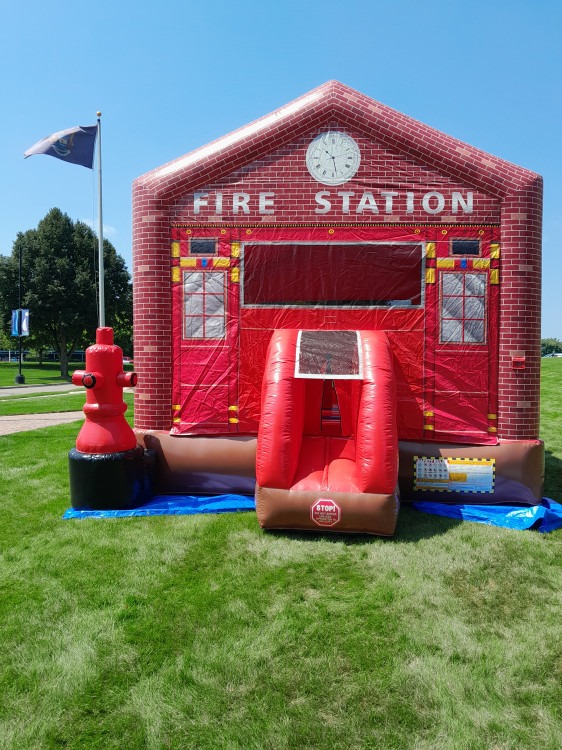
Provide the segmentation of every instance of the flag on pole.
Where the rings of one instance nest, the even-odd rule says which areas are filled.
[[[70,163],[77,164],[92,169],[96,136],[98,132],[98,125],[93,126],[78,126],[55,133],[39,141],[30,148],[24,152],[24,158],[38,154],[46,154]]]
[[[11,336],[17,337],[22,336],[29,336],[29,309],[17,310],[12,310],[11,332]],[[21,320],[21,328],[20,325],[20,318]],[[19,317],[21,312],[21,318]]]

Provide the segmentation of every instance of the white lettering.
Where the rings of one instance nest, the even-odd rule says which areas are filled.
[[[274,214],[273,201],[275,194],[274,192],[259,192],[259,214]]]
[[[342,198],[342,213],[346,214],[350,214],[350,198],[356,194],[353,192],[342,192],[344,191],[336,193]]]
[[[398,193],[393,191],[381,191],[381,196],[385,198],[385,214],[392,214],[393,210],[393,198],[399,195]]]
[[[444,196],[439,192],[433,191],[425,194],[422,199],[422,206],[425,212],[431,214],[435,214],[439,213],[444,210],[445,202]],[[437,204],[435,207],[431,207],[430,201],[433,199],[437,200]]]
[[[472,214],[473,210],[473,192],[467,192],[465,200],[460,192],[452,191],[452,213],[454,214],[458,213],[459,205],[465,214]]]
[[[317,207],[315,210],[315,214],[324,214],[328,213],[331,209],[331,202],[326,197],[330,195],[329,191],[321,191],[316,193],[315,197],[316,203],[320,206],[324,206],[321,208]]]
[[[402,213],[409,215],[422,211],[430,215],[440,214],[447,208],[454,215],[464,214],[468,215],[474,212],[474,192],[453,191],[445,194],[438,191],[430,191],[420,196],[414,191],[401,192],[392,190],[382,190],[375,195],[375,191],[365,191],[361,193],[343,190],[333,194],[328,190],[321,190],[314,195],[315,205],[314,212],[319,215],[324,215],[338,209],[338,204],[343,215],[354,213],[358,215],[367,213],[378,214],[382,211],[387,215]],[[277,194],[273,191],[265,191],[254,194],[243,192],[236,192],[231,195],[222,191],[202,191],[193,193],[193,215],[214,213],[218,216],[231,213],[235,215],[246,214],[272,215],[276,213],[275,201]],[[377,205],[378,200],[383,202],[384,208]]]
[[[407,192],[406,195],[406,213],[410,214],[414,212],[414,193],[412,192]]]
[[[378,207],[374,198],[373,194],[371,192],[365,191],[356,210],[356,214],[362,214],[365,210],[370,211],[375,214],[379,213]]]
[[[207,206],[207,202],[208,194],[207,192],[194,192],[193,204],[194,214],[196,215],[200,213],[201,206]]]
[[[245,215],[250,213],[249,206],[249,202],[250,198],[249,194],[242,192],[238,193],[233,193],[233,213],[238,215],[240,207]]]

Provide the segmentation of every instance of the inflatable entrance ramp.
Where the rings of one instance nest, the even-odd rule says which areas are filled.
[[[262,391],[262,408],[257,444],[256,469],[256,508],[260,526],[269,529],[303,529],[339,532],[367,533],[390,536],[394,533],[399,506],[398,493],[398,445],[396,419],[396,397],[392,355],[386,333],[377,331],[325,331],[279,330],[274,332],[268,349]]]

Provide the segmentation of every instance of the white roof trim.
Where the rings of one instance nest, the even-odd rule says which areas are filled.
[[[191,152],[185,156],[153,171],[149,176],[160,178],[172,175],[218,153],[222,150],[235,144],[270,127],[276,121],[292,115],[308,107],[316,101],[324,96],[324,92],[316,91],[238,130],[231,133],[208,145]]]

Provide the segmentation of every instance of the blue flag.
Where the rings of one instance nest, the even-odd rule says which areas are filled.
[[[29,309],[21,309],[21,336],[29,336]]]
[[[98,127],[94,126],[78,126],[55,133],[41,140],[24,152],[24,158],[37,154],[46,154],[70,163],[77,164],[93,169],[94,148]]]
[[[20,328],[20,310],[12,310],[11,331],[11,336],[29,336],[29,309],[21,309],[21,331]]]

